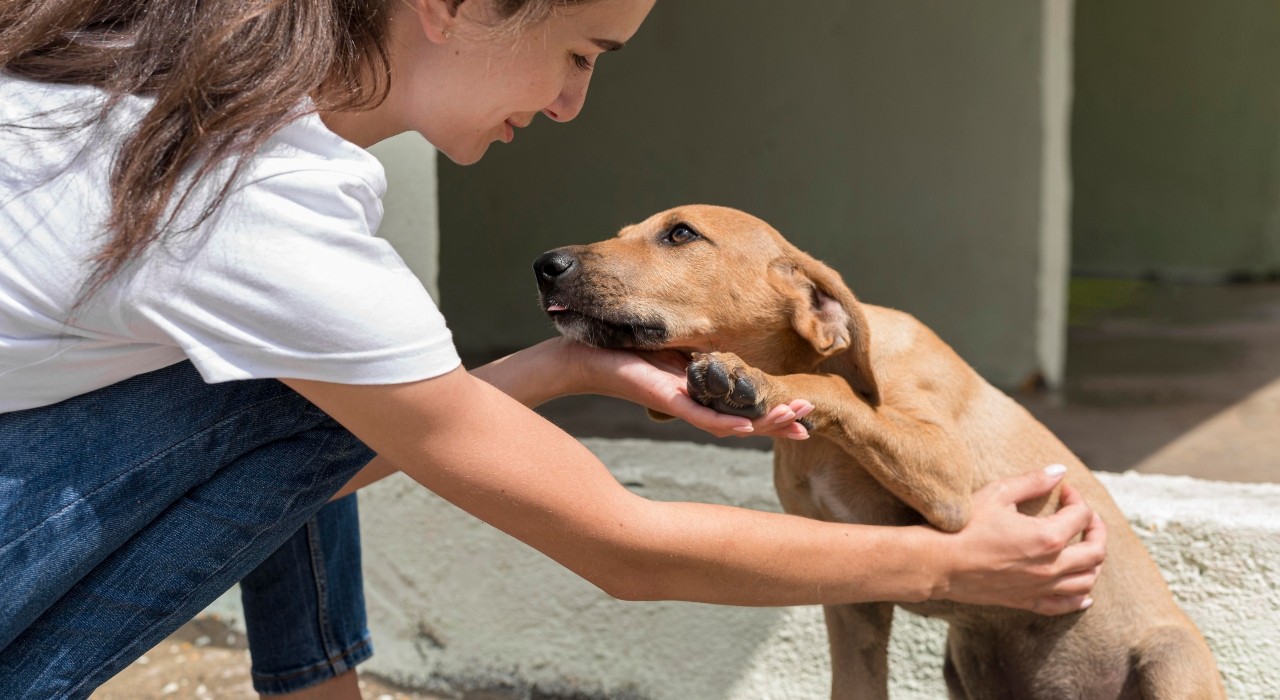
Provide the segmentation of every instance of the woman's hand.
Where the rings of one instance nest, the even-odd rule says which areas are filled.
[[[1016,504],[1048,495],[1061,479],[1066,468],[1056,465],[1050,468],[992,482],[975,493],[971,521],[958,533],[943,536],[952,540],[943,547],[953,560],[944,569],[951,572],[943,588],[931,596],[965,603],[1014,607],[1052,616],[1083,610],[1093,603],[1088,595],[1097,581],[1105,555],[1106,530],[1101,518],[1087,507],[1077,490],[1063,483],[1058,512],[1043,518],[1018,513]]]
[[[763,417],[754,420],[720,413],[702,405],[690,398],[687,388],[686,368],[689,360],[681,353],[671,350],[645,352],[599,349],[564,339],[554,339],[560,344],[558,351],[563,353],[566,366],[578,370],[575,393],[598,393],[624,399],[687,422],[718,437],[736,437],[757,436],[803,440],[809,437],[807,430],[797,421],[812,412],[814,405],[801,398],[775,407]]]

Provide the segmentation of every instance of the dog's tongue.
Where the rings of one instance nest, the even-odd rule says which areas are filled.
[[[547,306],[546,310],[547,312],[568,311],[567,307],[557,304],[551,304]]]

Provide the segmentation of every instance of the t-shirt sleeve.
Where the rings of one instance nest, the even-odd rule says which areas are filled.
[[[316,169],[277,174],[238,188],[201,228],[153,248],[129,287],[129,324],[138,335],[180,346],[208,383],[251,378],[286,377],[354,384],[389,384],[426,379],[455,369],[460,362],[444,319],[425,289],[388,242],[374,236],[382,213],[380,198],[367,182],[349,173]]]

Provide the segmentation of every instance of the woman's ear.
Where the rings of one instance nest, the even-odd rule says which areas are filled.
[[[406,4],[412,8],[425,35],[432,43],[441,44],[446,43],[454,32],[454,27],[458,18],[458,10],[461,0],[407,0]]]
[[[774,268],[782,273],[784,292],[790,299],[792,328],[810,345],[820,358],[827,359],[839,356],[847,362],[848,370],[844,374],[854,388],[874,405],[880,403],[879,390],[870,362],[869,325],[857,299],[834,270],[804,253],[794,249],[787,257],[775,262]]]

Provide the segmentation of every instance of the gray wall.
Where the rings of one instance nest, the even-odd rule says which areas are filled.
[[[1082,273],[1128,276],[1150,274],[1173,279],[1212,280],[1235,274],[1256,274],[1280,270],[1280,4],[1272,0],[1232,0],[1226,3],[1197,0],[1079,0],[1076,21],[1076,77],[1072,140],[1074,180],[1074,265]]]
[[[434,297],[438,300],[439,238],[439,214],[437,185],[436,150],[414,132],[400,135],[376,145],[370,150],[382,163],[386,171],[387,191],[384,201],[384,215],[378,234],[389,241]]]
[[[1065,113],[1070,3],[1058,0],[951,3],[917,0],[805,3],[801,11],[765,0],[665,0],[622,54],[603,57],[584,114],[570,126],[540,120],[509,146],[496,145],[481,164],[463,169],[441,161],[442,305],[463,351],[484,351],[523,345],[553,334],[536,305],[530,263],[543,249],[608,237],[623,225],[670,206],[697,201],[739,207],[767,219],[803,248],[838,268],[862,299],[911,311],[931,326],[996,383],[1012,385],[1039,371],[1058,376],[1065,283],[1065,147],[1047,131],[1046,107]],[[1057,75],[1046,78],[1046,51],[1055,53]]]

